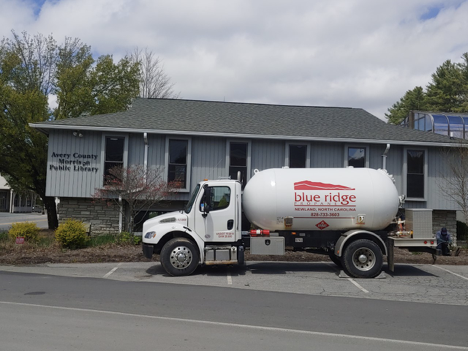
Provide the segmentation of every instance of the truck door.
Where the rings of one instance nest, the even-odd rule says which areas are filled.
[[[195,232],[200,235],[205,242],[231,242],[236,240],[236,230],[237,226],[236,209],[235,184],[227,184],[225,185],[212,185],[204,188],[204,194],[197,205],[195,220]]]

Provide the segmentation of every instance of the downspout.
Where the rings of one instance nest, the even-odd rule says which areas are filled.
[[[122,233],[122,227],[123,217],[122,198],[120,194],[119,197],[119,233]]]
[[[386,148],[382,156],[382,169],[385,170],[386,170],[386,164],[387,154],[390,148],[390,144],[387,144]]]
[[[144,151],[144,174],[145,184],[146,182],[147,164],[148,154],[148,143],[147,132],[143,133],[144,143],[145,144]]]

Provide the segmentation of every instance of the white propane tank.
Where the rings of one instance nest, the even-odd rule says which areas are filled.
[[[379,230],[388,226],[398,211],[399,201],[398,193],[393,180],[385,170],[378,170],[366,168],[350,168],[314,168],[302,169],[294,168],[268,169],[260,172],[256,170],[254,175],[246,185],[243,195],[243,205],[245,214],[251,223],[263,229],[276,230],[345,230],[356,229]]]

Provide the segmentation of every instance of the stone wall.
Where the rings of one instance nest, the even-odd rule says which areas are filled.
[[[456,245],[456,235],[457,231],[456,218],[456,211],[444,210],[433,210],[432,215],[432,223],[434,235],[438,231],[443,227],[446,227],[449,233],[451,234],[454,245]]]
[[[100,202],[94,203],[92,199],[80,198],[60,198],[60,202],[57,207],[59,220],[59,224],[64,222],[66,219],[71,218],[82,221],[87,224],[90,224],[90,231],[91,235],[114,234],[119,234],[119,213],[118,206],[111,204],[109,206],[105,203]]]

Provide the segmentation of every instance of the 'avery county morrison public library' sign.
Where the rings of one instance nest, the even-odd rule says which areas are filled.
[[[51,157],[51,163],[49,166],[49,170],[54,171],[82,172],[88,172],[97,173],[98,169],[97,164],[98,154],[82,154],[77,152],[73,153],[60,153],[52,152]]]

